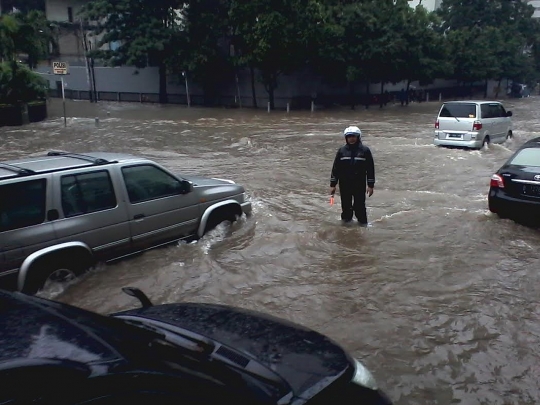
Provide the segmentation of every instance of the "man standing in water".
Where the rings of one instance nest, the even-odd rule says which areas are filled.
[[[373,156],[368,146],[362,144],[361,131],[357,126],[349,126],[344,131],[344,136],[347,143],[338,150],[333,164],[330,182],[330,189],[331,195],[335,195],[336,187],[339,183],[341,198],[342,211],[341,216],[343,222],[350,222],[353,217],[353,212],[361,226],[367,226],[368,224],[365,200],[365,195],[372,196],[375,182],[375,173]]]

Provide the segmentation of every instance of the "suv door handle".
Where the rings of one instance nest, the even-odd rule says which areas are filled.
[[[135,219],[135,220],[144,218],[146,216],[143,214],[136,214],[136,216],[135,214],[133,218]]]

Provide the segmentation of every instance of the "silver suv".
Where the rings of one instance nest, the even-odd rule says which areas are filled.
[[[30,294],[36,293],[49,280],[62,281],[79,275],[99,262],[116,259],[182,239],[197,238],[224,221],[234,221],[243,214],[251,215],[251,203],[247,198],[243,187],[229,180],[189,176],[174,174],[155,162],[145,158],[122,154],[104,153],[80,154],[50,151],[47,155],[0,163],[0,276],[3,288],[14,288]]]
[[[491,101],[450,101],[443,104],[440,109],[435,125],[434,144],[444,146],[458,146],[478,149],[489,143],[502,143],[512,136],[512,120],[511,122],[512,111],[506,111],[501,102]]]

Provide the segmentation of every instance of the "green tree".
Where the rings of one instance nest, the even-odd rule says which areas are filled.
[[[538,23],[532,16],[534,10],[532,6],[520,1],[494,0],[480,0],[464,2],[460,0],[444,0],[438,14],[442,20],[442,31],[447,37],[452,50],[454,70],[454,78],[466,82],[470,82],[491,79],[514,78],[531,76],[535,65],[534,56],[530,49],[536,49],[538,39],[536,35]]]
[[[27,103],[32,101],[45,99],[47,94],[48,84],[46,80],[26,67],[14,61],[0,63],[0,104],[12,104]]]
[[[0,56],[3,61],[8,60],[8,61],[15,60],[16,57],[17,47],[15,40],[17,36],[18,31],[19,27],[19,22],[13,15],[9,14],[5,14],[0,16]]]
[[[171,56],[171,70],[179,74],[184,71],[191,73],[189,77],[202,86],[204,92],[206,104],[211,104],[218,95],[218,88],[224,83],[232,83],[234,79],[234,69],[230,55],[229,39],[230,33],[228,16],[230,4],[230,0],[189,0],[182,11],[184,26],[182,33],[178,37]]]
[[[184,24],[181,17],[181,11],[184,5],[181,0],[95,0],[82,7],[81,16],[84,20],[95,22],[92,28],[93,33],[101,36],[99,47],[115,42],[120,46],[114,50],[108,50],[104,49],[94,52],[94,56],[104,60],[111,65],[131,65],[141,68],[149,66],[157,66],[159,70],[159,103],[167,103],[167,66],[171,64],[171,57],[174,53],[173,46],[179,43],[178,37],[182,35]]]
[[[1,0],[2,6],[2,12],[11,12],[14,8],[18,10],[23,13],[27,13],[34,10],[45,12],[45,0]]]
[[[28,13],[16,13],[4,14],[0,16],[0,57],[4,60],[14,60],[18,58],[25,58],[27,63],[30,68],[36,68],[38,61],[48,58],[50,46],[53,41],[53,36],[51,27],[44,13],[40,11],[31,11]]]
[[[309,58],[308,51],[310,47],[313,18],[313,13],[319,11],[318,4],[315,0],[253,0],[247,1],[232,0],[229,16],[232,34],[232,43],[238,53],[235,58],[235,62],[241,66],[249,66],[253,72],[256,68],[260,73],[261,78],[269,97],[270,107],[274,108],[275,101],[274,94],[280,75],[287,74],[303,69],[306,65]]]
[[[442,23],[435,13],[429,12],[423,7],[419,6],[414,9],[410,8],[403,12],[405,19],[402,33],[406,45],[402,54],[398,55],[398,60],[396,76],[398,79],[407,81],[407,91],[412,81],[429,82],[436,78],[445,77],[449,76],[452,72],[452,67],[449,47],[444,37],[438,29]]]
[[[369,104],[369,87],[371,82],[384,82],[398,79],[400,69],[398,56],[403,54],[407,46],[403,34],[406,17],[403,13],[408,9],[407,1],[399,0],[396,5],[392,0],[383,0],[375,2],[371,1],[341,3],[337,2],[328,8],[327,16],[327,22],[323,31],[326,37],[323,43],[324,54],[319,55],[323,72],[327,80],[347,83],[350,89],[351,103],[353,109],[356,103],[355,88],[356,83],[361,82],[365,84],[368,94],[366,108]]]

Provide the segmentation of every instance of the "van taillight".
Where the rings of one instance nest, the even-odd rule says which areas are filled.
[[[496,187],[502,189],[504,189],[504,184],[503,179],[500,175],[496,174],[495,174],[491,176],[490,187]]]
[[[473,130],[477,131],[481,129],[482,129],[482,123],[479,121],[474,121],[473,126]]]
[[[440,121],[436,120],[435,125],[435,129],[439,129],[439,122]]]

